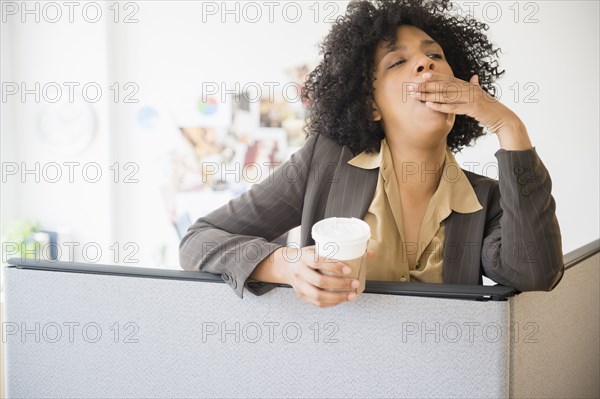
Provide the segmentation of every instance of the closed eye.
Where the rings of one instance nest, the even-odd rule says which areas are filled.
[[[399,61],[391,65],[388,69],[390,69],[398,65],[404,64],[405,60],[399,60]],[[443,57],[439,54],[429,54],[430,57],[433,57],[437,59],[443,59]]]

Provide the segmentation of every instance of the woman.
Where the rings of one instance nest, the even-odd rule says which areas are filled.
[[[308,76],[302,95],[309,103],[308,137],[303,147],[265,179],[228,204],[197,220],[180,243],[180,258],[183,269],[219,273],[241,298],[244,286],[259,296],[281,283],[290,284],[300,299],[322,308],[355,299],[358,280],[323,275],[321,269],[344,274],[344,264],[316,257],[310,231],[313,224],[327,217],[358,217],[371,225],[367,280],[416,281],[435,283],[482,284],[482,275],[521,291],[553,289],[563,276],[561,235],[555,212],[550,177],[530,140],[526,128],[517,115],[493,97],[493,81],[502,74],[492,61],[496,52],[482,31],[488,26],[471,19],[451,17],[444,12],[452,7],[448,0],[424,2],[379,0],[350,2],[345,16],[338,19],[322,45],[323,60]],[[499,182],[459,168],[452,154],[484,134],[485,128],[497,136],[501,148],[494,154],[498,160]],[[287,248],[274,240],[297,225],[302,225],[300,249]]]

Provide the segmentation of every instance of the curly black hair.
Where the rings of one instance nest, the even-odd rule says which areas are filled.
[[[337,18],[329,33],[321,44],[319,54],[323,54],[323,59],[317,67],[307,75],[300,95],[308,110],[307,122],[303,129],[305,135],[320,134],[331,138],[342,145],[347,145],[355,155],[365,150],[370,153],[379,151],[381,141],[385,136],[381,122],[372,120],[372,104],[374,96],[374,57],[377,44],[384,39],[391,45],[396,41],[397,26],[404,24],[412,25],[424,31],[442,46],[448,62],[457,78],[467,81],[476,73],[483,90],[495,97],[496,89],[492,84],[504,71],[498,72],[498,63],[495,57],[500,49],[495,50],[482,30],[488,30],[489,26],[472,18],[446,13],[454,7],[450,0],[354,0],[349,3],[345,15]],[[474,119],[464,115],[456,115],[454,125],[447,138],[447,144],[453,152],[458,152],[465,146],[469,146],[479,137],[484,135],[484,127]]]

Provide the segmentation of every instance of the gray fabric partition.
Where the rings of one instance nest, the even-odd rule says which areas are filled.
[[[524,293],[512,298],[511,315],[512,337],[511,357],[510,396],[517,398],[541,397],[546,398],[600,398],[600,253],[597,254],[566,270],[563,280],[551,293],[537,292]]]
[[[372,294],[364,294],[355,301],[330,308],[316,308],[299,300],[291,288],[279,287],[260,297],[248,295],[241,301],[226,284],[18,269],[11,267],[4,269],[6,280],[6,324],[7,392],[9,397],[333,397],[503,397],[508,394],[509,338],[506,328],[510,320],[509,301],[480,301]]]
[[[504,301],[480,301],[366,293],[353,302],[321,310],[298,300],[291,288],[279,287],[260,297],[247,295],[241,301],[229,287],[221,282],[206,282],[22,269],[3,267],[6,293],[2,338],[5,349],[7,397],[128,397],[378,397],[516,397],[600,397],[599,336],[600,293],[598,241],[593,255],[567,269],[561,283],[551,292],[525,292]]]

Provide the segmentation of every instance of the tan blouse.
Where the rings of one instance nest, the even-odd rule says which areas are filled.
[[[391,154],[385,137],[381,142],[381,147],[378,153],[370,154],[363,152],[348,161],[348,164],[365,169],[379,168],[380,172],[373,200],[363,220],[370,225],[372,234],[367,248],[375,251],[375,257],[368,259],[366,280],[437,283],[442,283],[442,271],[444,240],[444,220],[454,211],[461,213],[470,213],[482,209],[473,188],[447,146],[442,177],[425,213],[419,233],[419,242],[404,244],[402,238],[402,214],[399,192]],[[410,268],[406,256],[407,250],[416,253],[416,265]]]

